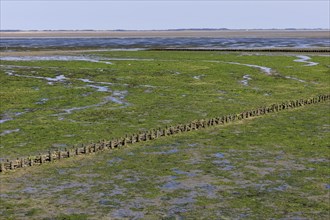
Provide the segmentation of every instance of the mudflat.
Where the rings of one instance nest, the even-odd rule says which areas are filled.
[[[330,30],[165,30],[163,31],[10,31],[0,32],[0,38],[145,38],[149,37],[151,38],[164,37],[168,38],[185,37],[198,37],[221,38],[330,38]]]

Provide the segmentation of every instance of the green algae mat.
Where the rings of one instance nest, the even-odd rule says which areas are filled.
[[[3,219],[123,219],[178,219],[241,219],[290,218],[325,219],[329,211],[329,103],[327,102],[218,127],[182,134],[99,154],[73,158],[64,161],[26,169],[1,175],[0,212]],[[239,112],[289,100],[312,97],[329,92],[329,73],[330,61],[328,56],[312,54],[278,53],[247,53],[151,51],[109,51],[51,56],[11,57],[2,57],[0,77],[1,113],[1,141],[0,145],[1,159],[10,159],[97,141],[101,139],[110,139],[141,131],[189,122],[195,119],[207,118]]]

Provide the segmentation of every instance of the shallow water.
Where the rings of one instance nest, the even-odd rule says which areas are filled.
[[[30,48],[61,47],[93,47],[106,48],[114,50],[137,50],[149,48],[170,47],[201,47],[210,48],[214,47],[229,48],[264,48],[285,47],[298,48],[321,47],[330,47],[330,41],[326,38],[205,38],[200,38],[39,38],[1,39],[0,43],[0,47],[9,49],[13,47]]]
[[[101,86],[93,85],[89,84],[91,85],[86,85],[89,87],[98,89],[97,90],[97,91],[102,92],[109,92],[109,88],[106,86]]]
[[[14,132],[18,132],[21,130],[19,129],[16,129],[12,130],[6,130],[1,133],[0,132],[0,136],[4,136],[8,134],[10,134]]]
[[[300,62],[305,63],[307,64],[303,66],[313,66],[318,65],[318,63],[309,61],[307,61],[311,59],[311,58],[307,56],[303,55],[301,55],[297,56],[298,59],[293,60],[296,62]]]
[[[0,120],[0,124],[4,123],[8,121],[14,120],[15,115],[16,116],[19,116],[27,112],[17,112],[15,113],[11,113],[5,114],[1,116],[3,118],[1,119]]]
[[[299,79],[295,77],[287,76],[285,76],[286,79],[290,79],[295,80],[299,82],[304,83],[307,81],[300,79]]]
[[[22,77],[29,78],[40,79],[47,80],[48,82],[48,84],[52,84],[54,82],[61,82],[68,79],[70,78],[66,78],[64,75],[60,75],[53,77],[55,78],[50,77],[34,76],[28,75],[24,75],[18,74],[11,72],[9,72],[8,70],[7,75],[12,76]]]
[[[251,67],[257,68],[259,69],[267,75],[271,75],[272,69],[268,67],[255,65],[251,64],[246,64],[235,62],[226,62],[224,63],[232,64],[241,65]]]
[[[203,77],[205,76],[203,75],[199,75],[192,77],[197,80],[200,80],[202,76]]]
[[[1,60],[6,61],[81,61],[94,62],[99,63],[112,64],[112,63],[107,61],[103,61],[99,60],[102,58],[94,58],[83,56],[63,56],[57,55],[55,56],[5,56],[0,58]]]
[[[249,85],[248,81],[253,79],[249,76],[251,75],[244,75],[243,77],[243,81],[242,79],[241,82],[244,86],[248,86]]]

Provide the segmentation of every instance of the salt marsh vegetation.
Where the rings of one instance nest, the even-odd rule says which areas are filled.
[[[326,218],[329,208],[326,201],[328,194],[329,132],[329,102],[322,104],[274,114],[251,120],[170,137],[130,146],[109,152],[64,160],[60,162],[3,174],[1,178],[0,215],[8,219],[27,218],[86,218],[192,218],[225,219],[250,218],[254,219],[277,218]],[[76,59],[72,60],[41,59],[37,60],[11,59],[1,59],[0,82],[1,160],[31,155],[81,144],[118,137],[155,128],[189,122],[195,119],[229,114],[284,101],[311,97],[329,92],[329,59],[325,56],[298,54],[293,55],[260,53],[258,55],[239,53],[179,51],[85,51],[83,57],[97,57],[102,63]],[[309,56],[308,63],[296,62],[295,57]],[[311,61],[318,65],[309,65]]]

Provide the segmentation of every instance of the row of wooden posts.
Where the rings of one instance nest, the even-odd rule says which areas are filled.
[[[328,48],[155,48],[151,50],[162,51],[214,51],[243,52],[302,52],[321,53],[329,53],[330,49]]]
[[[222,125],[235,121],[267,114],[270,113],[299,107],[326,101],[330,99],[330,95],[320,95],[316,97],[308,99],[303,99],[276,104],[271,105],[267,107],[260,107],[256,109],[242,112],[238,114],[231,114],[224,116],[207,119],[196,120],[186,124],[182,124],[174,126],[171,126],[164,128],[153,129],[149,131],[125,136],[126,137],[116,138],[108,141],[104,140],[98,142],[69,149],[53,151],[50,151],[46,154],[41,154],[24,158],[18,158],[15,160],[9,160],[0,163],[0,173],[9,170],[14,170],[18,168],[29,167],[54,161],[58,161],[67,158],[73,157],[78,155],[94,153],[100,151],[117,148],[130,144],[156,139],[160,137],[169,136],[174,134],[196,130],[213,126]]]

